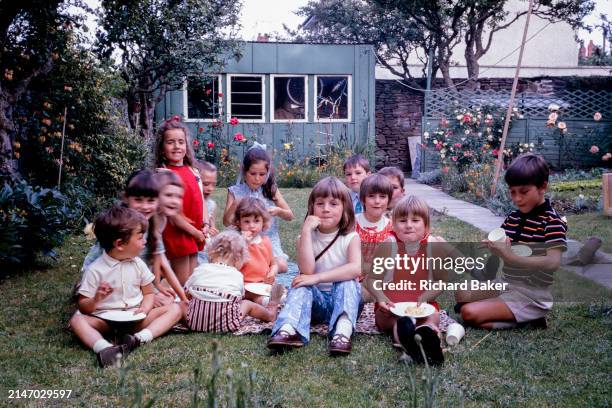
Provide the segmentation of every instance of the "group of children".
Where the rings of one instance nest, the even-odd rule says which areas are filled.
[[[160,336],[182,321],[191,331],[226,332],[236,331],[246,315],[274,324],[267,346],[273,352],[301,347],[309,341],[311,324],[328,323],[330,355],[350,354],[351,338],[364,303],[375,302],[375,325],[391,335],[415,361],[441,365],[444,359],[439,340],[439,306],[435,300],[441,291],[375,291],[369,266],[373,257],[418,256],[431,253],[430,243],[445,241],[431,235],[430,210],[421,198],[405,194],[403,172],[391,166],[372,174],[367,159],[357,154],[344,163],[345,185],[336,177],[326,177],[316,184],[309,195],[307,214],[296,243],[298,272],[286,294],[283,285],[275,284],[276,274],[287,272],[287,256],[283,251],[278,231],[278,219],[291,220],[295,217],[276,185],[272,163],[263,145],[255,144],[245,153],[239,181],[229,189],[222,219],[225,231],[216,229],[217,206],[210,196],[216,186],[216,169],[212,164],[196,162],[188,128],[176,118],[163,123],[158,130],[155,171],[142,170],[129,177],[121,205],[115,205],[97,217],[93,228],[98,241],[86,256],[78,289],[78,309],[69,323],[76,336],[96,353],[100,366],[108,366],[140,345]],[[509,215],[503,226],[508,235],[508,243],[487,243],[493,253],[505,262],[505,277],[513,286],[508,293],[456,293],[461,315],[465,323],[487,328],[506,327],[544,317],[551,305],[543,300],[550,284],[548,273],[535,289],[529,276],[520,275],[521,268],[537,268],[551,272],[557,268],[565,242],[565,225],[544,197],[548,176],[547,164],[538,156],[528,155],[516,159],[505,175],[517,211]],[[391,311],[395,303],[407,301],[432,304],[437,312],[425,318],[396,317]],[[431,270],[405,271],[397,267],[384,273],[385,281],[404,279],[446,280],[445,271]],[[554,243],[533,257],[519,258],[510,250],[510,241]],[[120,325],[98,316],[111,309],[144,313],[144,319]],[[270,295],[257,295],[244,290],[247,283],[270,283]],[[119,333],[114,344],[104,335]],[[419,338],[425,357],[414,339]],[[512,306],[520,300],[521,307]]]

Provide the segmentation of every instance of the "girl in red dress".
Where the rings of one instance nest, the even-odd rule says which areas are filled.
[[[166,255],[181,284],[184,284],[192,273],[197,264],[197,252],[203,248],[206,233],[210,225],[201,185],[201,178],[195,166],[195,161],[190,134],[186,125],[181,122],[178,117],[174,117],[160,125],[157,133],[156,154],[156,166],[170,170],[180,177],[184,186],[183,209],[182,213],[170,218],[163,232],[163,238],[166,249]]]

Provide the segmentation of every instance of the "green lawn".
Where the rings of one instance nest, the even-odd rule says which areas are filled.
[[[603,240],[601,249],[606,252],[612,253],[612,217],[604,215],[601,211],[596,213],[589,213],[566,216],[568,223],[568,237],[580,241],[591,236],[598,236]]]
[[[404,366],[384,336],[356,335],[353,354],[346,358],[327,357],[325,339],[316,335],[306,348],[281,356],[269,356],[265,346],[266,337],[262,335],[246,336],[195,334],[168,335],[136,351],[128,357],[128,369],[100,369],[96,366],[94,354],[80,345],[63,327],[74,309],[68,298],[89,243],[80,237],[73,237],[61,248],[59,261],[51,267],[12,277],[0,283],[0,297],[3,301],[0,317],[0,392],[4,402],[9,389],[72,389],[78,406],[129,406],[138,398],[136,383],[140,384],[144,401],[155,399],[156,406],[190,406],[193,392],[194,368],[202,364],[204,383],[210,378],[212,341],[218,340],[222,365],[219,393],[228,394],[225,370],[232,367],[234,378],[244,378],[248,369],[256,372],[254,396],[259,405],[280,407],[367,406],[410,406],[413,394],[409,383],[412,373],[420,384],[424,369]],[[519,330],[495,332],[468,329],[465,339],[447,354],[447,364],[437,371],[437,405],[442,406],[571,406],[605,406],[611,404],[612,331],[610,313],[610,293],[601,291],[605,300],[587,305],[557,305],[549,317],[550,329],[542,331]],[[294,258],[295,250],[293,243],[303,217],[308,191],[284,189],[283,193],[294,210],[297,220],[291,223],[281,222],[281,232],[286,251]],[[434,232],[450,239],[480,239],[481,233],[456,219],[435,217]],[[560,276],[585,289],[598,290],[591,282],[562,271]],[[218,204],[223,209],[224,193],[218,192]],[[420,407],[423,397],[419,387],[418,399]],[[452,303],[444,302],[442,306],[451,310]]]

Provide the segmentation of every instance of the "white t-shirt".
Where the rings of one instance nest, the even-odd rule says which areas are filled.
[[[315,263],[315,273],[324,272],[339,267],[348,263],[348,248],[351,241],[355,236],[359,239],[357,232],[351,232],[346,235],[340,235],[331,247]],[[326,234],[315,230],[311,235],[314,254],[316,256],[333,240],[337,232]],[[319,290],[328,292],[331,291],[333,283],[329,282],[317,284]]]
[[[244,282],[242,273],[234,267],[222,264],[208,263],[203,263],[196,267],[193,273],[186,283],[185,286],[191,295],[202,300],[217,302],[226,302],[230,300],[206,291],[198,291],[194,286],[199,286],[206,289],[218,292],[227,293],[237,296],[242,297],[244,293]]]
[[[144,262],[138,257],[127,260],[120,261],[110,256],[104,251],[85,271],[78,293],[89,298],[94,298],[96,293],[97,289],[103,281],[108,283],[113,289],[112,293],[97,304],[95,311],[119,309],[129,309],[139,307],[144,297],[142,293],[141,287],[149,284],[154,281],[154,276]]]

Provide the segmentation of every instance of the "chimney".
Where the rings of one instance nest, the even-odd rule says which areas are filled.
[[[581,45],[579,51],[579,58],[584,59],[586,56],[586,48],[584,47],[584,43],[581,42]]]
[[[594,53],[595,46],[592,40],[590,40],[588,45],[587,48],[587,52],[586,56],[589,57],[593,55]]]

